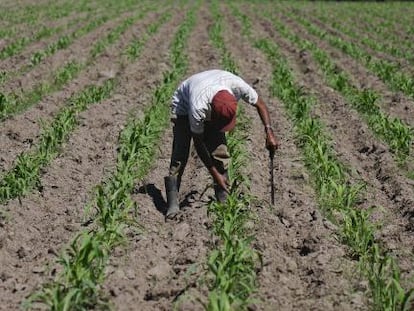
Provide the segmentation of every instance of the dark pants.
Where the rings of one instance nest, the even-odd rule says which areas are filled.
[[[178,189],[179,188],[184,170],[188,160],[192,138],[189,121],[187,116],[179,116],[175,119],[172,119],[173,124],[173,142],[171,159],[169,171],[169,175],[177,176]],[[227,148],[227,144],[225,134],[215,129],[209,125],[209,122],[206,122],[204,132],[204,141],[207,148],[213,161],[214,165],[221,174],[224,174],[227,170],[230,157]]]

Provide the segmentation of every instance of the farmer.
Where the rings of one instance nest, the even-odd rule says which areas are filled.
[[[230,158],[227,148],[225,133],[233,129],[236,122],[237,100],[242,99],[256,108],[263,124],[266,137],[266,148],[273,152],[278,148],[279,144],[273,132],[267,106],[252,87],[239,77],[229,72],[221,70],[207,70],[193,75],[181,83],[177,90],[173,93],[172,103],[173,141],[169,175],[165,177],[165,183],[168,208],[166,214],[166,219],[172,219],[179,211],[178,196],[181,180],[189,155],[191,139],[193,140],[198,155],[214,179],[214,187],[216,199],[221,202],[226,201],[229,183],[227,172],[228,163]]]

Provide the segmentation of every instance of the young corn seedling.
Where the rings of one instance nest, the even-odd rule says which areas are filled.
[[[273,21],[283,35],[288,39],[296,44],[300,47],[311,51],[315,59],[320,65],[325,75],[326,79],[332,87],[343,95],[347,100],[366,120],[371,130],[388,144],[391,150],[396,156],[398,163],[402,163],[409,158],[412,143],[414,136],[414,130],[397,118],[393,118],[384,114],[376,103],[380,96],[371,89],[359,89],[351,84],[351,81],[347,74],[336,65],[329,57],[326,52],[321,50],[313,43],[304,39],[288,30],[279,20],[273,18]]]
[[[81,310],[93,307],[108,308],[107,299],[100,290],[99,286],[105,279],[104,269],[110,254],[114,247],[125,241],[124,231],[125,227],[134,223],[130,218],[129,211],[137,208],[137,203],[132,200],[131,194],[137,180],[142,179],[148,172],[155,157],[157,142],[168,124],[169,109],[164,100],[168,98],[181,77],[174,73],[186,71],[186,56],[182,53],[178,55],[174,53],[182,48],[195,21],[194,16],[195,6],[187,15],[187,17],[181,25],[171,45],[172,70],[165,75],[164,83],[154,92],[153,105],[146,109],[144,119],[139,121],[132,119],[127,125],[120,136],[120,144],[116,170],[111,178],[97,187],[96,196],[92,205],[96,208],[95,227],[90,231],[85,231],[79,234],[60,258],[60,262],[63,266],[64,270],[55,282],[44,286],[42,290],[32,295],[28,303],[29,308],[35,302],[41,302],[53,310],[62,308],[64,309]]]
[[[369,53],[363,50],[353,42],[346,41],[338,37],[329,34],[310,22],[305,18],[299,18],[290,13],[290,16],[301,23],[313,34],[318,36],[323,39],[327,40],[331,45],[340,49],[344,52],[357,60],[362,61],[365,66],[380,77],[380,78],[394,90],[398,90],[404,92],[407,96],[414,97],[414,80],[402,72],[400,65],[389,61],[376,59]]]
[[[24,38],[19,39],[10,44],[3,48],[0,52],[0,59],[2,60],[12,56],[16,54],[22,50],[29,42],[30,41],[28,38],[24,37]]]
[[[208,215],[213,218],[213,233],[220,238],[222,244],[209,255],[207,264],[211,275],[209,282],[209,290],[208,301],[202,304],[206,310],[246,310],[253,301],[250,296],[255,292],[256,282],[256,267],[260,257],[251,247],[251,243],[254,237],[248,235],[246,228],[246,222],[251,219],[250,204],[251,198],[247,195],[241,193],[248,188],[248,180],[242,171],[246,164],[246,154],[243,150],[244,133],[247,132],[247,120],[239,112],[237,129],[228,136],[228,146],[232,159],[228,172],[232,186],[226,203],[212,202],[208,208]],[[214,46],[221,52],[223,67],[227,70],[233,72],[237,71],[236,65],[230,54],[226,49],[221,33],[222,28],[221,23],[222,18],[219,12],[217,2],[213,2],[211,8],[216,22],[209,34]]]
[[[140,39],[131,43],[127,48],[125,52],[130,60],[134,60],[135,59],[139,56],[142,49],[145,43],[152,35],[158,31],[159,27],[163,24],[169,19],[171,18],[171,14],[169,12],[165,12],[160,18],[149,26],[145,35]]]
[[[354,207],[358,198],[360,190],[364,188],[360,185],[350,185],[341,164],[336,160],[330,146],[327,142],[328,137],[321,134],[322,126],[315,127],[309,132],[301,132],[304,128],[309,129],[312,122],[305,120],[313,117],[304,115],[302,119],[294,117],[292,119],[300,137],[301,146],[304,151],[306,164],[315,178],[316,186],[322,207],[326,211],[331,214],[330,218],[340,225],[342,238],[353,247],[353,251],[360,259],[362,273],[370,280],[370,287],[374,305],[376,310],[395,310],[406,305],[412,290],[406,292],[402,290],[397,295],[394,287],[382,286],[383,283],[394,284],[396,288],[401,288],[399,281],[399,272],[396,266],[391,265],[387,266],[387,271],[382,275],[393,275],[392,278],[379,279],[374,277],[379,270],[375,267],[379,264],[378,260],[371,261],[368,266],[365,260],[372,251],[379,248],[373,234],[375,226],[368,222],[369,211],[360,211]],[[266,39],[256,41],[256,47],[264,52],[267,56],[274,69],[272,83],[277,84],[272,86],[273,94],[280,97],[289,112],[295,106],[295,102],[305,100],[306,96],[293,81],[293,75],[287,73],[288,66],[286,61],[278,51],[278,47]],[[393,302],[391,309],[380,300],[379,296],[393,297],[386,300]],[[392,256],[384,254],[384,258],[393,262]],[[379,287],[382,295],[376,295]],[[282,88],[290,88],[289,93]],[[290,115],[296,116],[293,110]],[[333,207],[337,213],[332,213]],[[381,249],[380,254],[384,253]]]
[[[145,7],[139,14],[132,18],[128,19],[118,27],[99,43],[95,46],[103,46],[97,50],[95,49],[91,54],[90,58],[84,63],[73,61],[68,62],[54,73],[52,82],[43,82],[34,87],[34,89],[26,92],[21,95],[13,94],[3,94],[0,98],[2,102],[0,105],[0,120],[4,119],[24,110],[40,101],[44,96],[60,89],[69,81],[76,77],[80,72],[82,70],[92,63],[95,58],[103,51],[103,48],[115,42],[124,31],[137,19],[144,15],[149,9],[149,7]],[[10,100],[16,97],[16,101]],[[6,97],[7,101],[1,99]]]
[[[39,186],[40,169],[49,163],[56,155],[62,143],[77,124],[77,118],[78,113],[86,109],[88,105],[101,101],[110,95],[114,87],[114,81],[109,79],[101,86],[89,86],[82,92],[74,96],[69,100],[70,105],[62,110],[57,116],[50,126],[44,128],[41,134],[38,149],[32,153],[24,153],[19,156],[14,167],[10,171],[5,174],[0,182],[0,202],[5,202],[13,198],[20,197],[28,192],[34,187]]]
[[[13,56],[20,52],[28,45],[33,42],[39,41],[41,39],[49,37],[62,31],[65,28],[62,26],[57,27],[53,27],[39,26],[40,30],[36,32],[33,36],[20,38],[11,43],[5,47],[0,51],[0,59],[5,59],[9,57]],[[62,17],[79,8],[74,8],[72,4],[72,7],[68,6],[63,10],[61,11]],[[38,13],[42,11],[38,6]],[[33,21],[37,20],[36,19],[33,14]],[[51,8],[44,8],[43,10],[47,10]],[[29,22],[29,19],[24,21]],[[81,13],[82,9],[78,12]]]

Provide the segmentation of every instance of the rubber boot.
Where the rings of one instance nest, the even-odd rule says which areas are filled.
[[[179,211],[178,196],[177,181],[177,177],[175,176],[165,176],[164,179],[166,191],[167,201],[168,208],[165,217],[167,219],[172,219]]]

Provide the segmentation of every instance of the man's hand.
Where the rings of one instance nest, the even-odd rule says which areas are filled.
[[[203,140],[203,135],[201,134],[193,134],[194,144],[198,154],[204,164],[208,169],[214,180],[217,184],[227,192],[229,192],[228,188],[229,186],[229,182],[225,176],[219,173],[215,166],[214,167],[213,162],[205,144]]]
[[[265,126],[266,140],[266,147],[272,155],[273,154],[274,154],[277,149],[279,148],[279,143],[277,139],[275,137],[271,125],[269,113],[266,105],[260,96],[259,95],[256,105],[257,110],[264,126]]]
[[[228,187],[230,186],[229,183],[229,182],[225,175],[220,174],[217,169],[213,166],[209,168],[209,170],[214,179],[215,182],[228,193],[229,191]]]
[[[273,153],[279,148],[280,144],[279,142],[274,135],[274,134],[271,128],[267,128],[266,131],[266,147],[269,151],[269,152]]]

